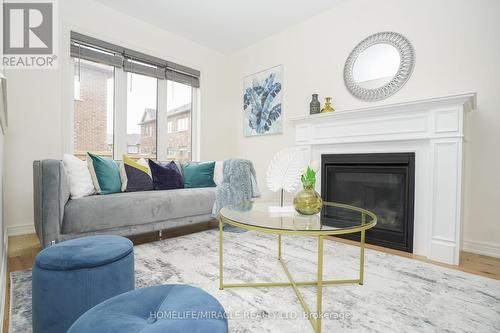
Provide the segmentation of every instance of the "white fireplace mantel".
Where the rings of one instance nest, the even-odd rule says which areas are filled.
[[[476,93],[463,94],[389,105],[341,111],[330,113],[304,116],[291,119],[295,129],[295,144],[303,148],[307,160],[320,161],[323,154],[379,153],[399,152],[415,152],[415,192],[413,253],[441,262],[458,265],[461,245],[462,196],[464,123],[468,112],[476,108]],[[317,185],[321,185],[320,173]]]

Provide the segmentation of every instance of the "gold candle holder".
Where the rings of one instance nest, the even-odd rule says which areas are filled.
[[[335,111],[331,104],[332,97],[326,97],[325,100],[325,106],[321,111],[321,113],[332,112],[334,112]]]

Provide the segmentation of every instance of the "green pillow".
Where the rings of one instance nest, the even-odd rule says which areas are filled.
[[[183,174],[184,180],[184,184],[185,188],[194,188],[211,187],[215,187],[216,185],[214,181],[214,174],[215,162],[206,162],[202,163],[187,163],[182,165]]]
[[[89,153],[87,153],[87,163],[97,194],[109,194],[114,193],[121,192],[121,184],[120,171],[117,164],[114,160]]]

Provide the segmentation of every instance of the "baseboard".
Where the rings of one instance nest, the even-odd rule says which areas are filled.
[[[0,309],[0,319],[1,317],[0,333],[8,333],[3,331],[3,321],[5,312],[10,310],[5,308],[6,302],[6,297],[10,297],[6,294],[7,286],[7,277],[8,245],[8,237],[6,234],[4,235],[5,239],[2,242],[1,246],[3,247],[2,258],[0,258],[1,262],[0,273],[0,302],[1,300]]]
[[[34,224],[22,224],[24,225],[7,226],[7,235],[9,236],[13,236],[29,234],[35,233],[35,229]]]
[[[3,331],[3,320],[5,315],[5,311],[9,311],[9,310],[5,308],[7,297],[6,293],[7,287],[7,258],[5,254],[5,258],[2,258],[2,266],[0,270],[1,271],[0,286],[0,299],[1,303],[0,308],[0,316],[2,324],[1,326],[0,324],[0,333],[4,332]]]
[[[462,243],[462,250],[468,252],[476,253],[479,254],[493,257],[500,258],[500,244],[496,244],[478,241],[464,240]]]

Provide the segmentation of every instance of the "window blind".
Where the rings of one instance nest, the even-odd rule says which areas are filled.
[[[200,72],[194,69],[129,49],[110,43],[88,36],[72,31],[71,34],[71,47],[70,51],[71,57],[93,61],[121,68],[125,71],[149,76],[161,79],[166,79],[191,86],[196,88],[200,87]]]
[[[121,55],[113,53],[109,51],[102,50],[94,47],[76,42],[72,42],[71,47],[71,56],[75,58],[87,60],[104,64],[113,66],[119,68],[121,68],[123,64],[123,59]]]
[[[160,79],[165,79],[166,77],[165,68],[140,62],[133,59],[125,59],[123,68],[126,72],[130,72],[144,75],[154,77]]]

